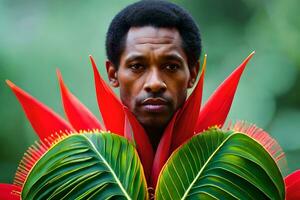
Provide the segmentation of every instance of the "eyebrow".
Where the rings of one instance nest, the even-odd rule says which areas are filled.
[[[126,59],[126,63],[128,63],[135,60],[145,60],[146,59],[143,55],[137,54],[133,54],[135,55],[128,56]]]
[[[184,63],[184,59],[180,56],[176,54],[170,54],[162,56],[162,59],[165,60],[169,61],[171,60],[175,60],[181,63],[182,64]],[[146,57],[142,55],[138,54],[133,54],[135,55],[128,56],[128,58],[126,58],[126,63],[131,62],[135,60],[146,60]]]
[[[170,61],[168,60],[175,60],[181,63],[182,65],[184,63],[184,59],[180,56],[176,54],[168,54],[170,55],[166,55],[162,57],[162,59]]]

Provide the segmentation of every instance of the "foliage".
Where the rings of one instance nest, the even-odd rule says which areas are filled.
[[[23,199],[103,199],[112,198],[123,199],[147,199],[147,188],[142,166],[139,160],[138,155],[134,147],[125,139],[114,134],[106,133],[86,133],[84,134],[72,134],[62,139],[51,147],[35,164],[29,173],[23,187],[21,195]]]
[[[245,134],[233,131],[223,132],[218,129],[210,129],[204,133],[196,135],[188,142],[175,151],[168,160],[161,172],[156,190],[156,198],[159,199],[251,199],[284,199],[284,184],[282,176],[274,160],[264,148],[258,143]]]
[[[263,146],[246,134],[233,131],[223,131],[216,128],[212,128],[205,132],[194,136],[187,142],[174,151],[161,171],[155,191],[155,199],[206,199],[213,198],[220,199],[224,198],[229,199],[285,199],[285,187],[281,173],[275,161]],[[21,195],[23,199],[104,199],[108,198],[129,199],[148,199],[146,181],[141,163],[134,147],[126,139],[114,134],[106,133],[88,132],[90,133],[70,134],[59,137],[36,161],[28,160],[27,155],[22,162],[24,166],[33,163],[22,186]],[[41,149],[43,144],[30,148]],[[26,167],[21,167],[18,173]]]
[[[7,196],[18,200],[20,194],[23,199],[42,198],[90,198],[123,197],[127,199],[148,198],[146,183],[146,179],[150,186],[157,188],[156,198],[161,199],[167,196],[171,199],[184,199],[192,195],[221,198],[223,196],[230,198],[243,197],[243,191],[247,192],[246,196],[251,197],[255,194],[263,198],[284,199],[285,186],[279,169],[280,163],[285,158],[281,148],[277,142],[265,132],[254,125],[248,125],[240,122],[227,126],[229,131],[224,133],[218,129],[208,129],[214,126],[223,126],[229,111],[241,76],[248,62],[253,57],[254,51],[223,81],[200,111],[204,76],[206,65],[206,55],[204,59],[201,75],[196,87],[184,104],[175,114],[165,130],[154,155],[148,136],[133,114],[122,104],[102,79],[92,57],[91,61],[94,74],[98,105],[104,121],[104,125],[71,93],[64,83],[59,70],[58,77],[61,91],[63,106],[69,121],[65,120],[51,109],[11,82],[7,82],[19,101],[32,126],[41,140],[40,145],[29,148],[19,166],[13,185],[0,184],[5,190],[0,192],[1,199]],[[81,130],[98,129],[102,131],[106,129],[115,130],[117,135],[92,133],[87,134]],[[291,188],[290,196],[295,195],[298,185]],[[197,132],[208,130],[206,133],[192,137]],[[238,186],[233,183],[234,179],[242,183]],[[298,180],[298,176],[292,176],[291,180]],[[176,193],[171,194],[171,188],[175,189]],[[135,146],[129,146],[129,140]],[[115,115],[120,120],[113,120]],[[112,114],[110,107],[115,108]],[[71,135],[77,131],[79,135]],[[127,139],[120,139],[122,135]]]

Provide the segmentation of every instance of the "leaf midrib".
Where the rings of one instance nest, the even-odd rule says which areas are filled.
[[[222,146],[223,148],[224,143],[228,141],[228,139],[232,137],[234,134],[235,136],[234,132],[233,134],[229,135],[217,148],[209,157],[206,162],[205,162],[203,166],[194,179],[184,194],[181,199],[184,200],[187,196],[192,187],[196,181],[202,173],[205,168],[209,162],[219,150]]]
[[[82,136],[86,138],[88,143],[89,143],[94,150],[94,151],[100,158],[108,168],[111,172],[118,185],[119,185],[121,190],[124,194],[127,199],[130,200],[131,200],[131,198],[127,193],[125,189],[115,173],[114,172],[114,171],[104,157],[98,152],[96,147],[95,146],[90,140],[87,136],[83,135]]]

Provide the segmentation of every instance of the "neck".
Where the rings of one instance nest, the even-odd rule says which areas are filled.
[[[154,152],[155,152],[157,148],[161,138],[164,132],[165,127],[144,127],[145,130],[149,138],[153,148]]]

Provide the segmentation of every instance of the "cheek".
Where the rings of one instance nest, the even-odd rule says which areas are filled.
[[[176,77],[176,79],[172,79],[170,85],[170,91],[172,94],[174,101],[175,107],[177,108],[181,106],[184,102],[187,96],[188,77],[187,75],[184,75]]]
[[[184,85],[182,85],[178,87],[179,89],[177,90],[175,95],[177,95],[177,107],[179,107],[185,102],[187,95],[187,88],[185,83]]]
[[[130,108],[130,109],[134,107],[135,98],[136,98],[139,92],[138,81],[131,75],[124,73],[120,73],[120,76],[118,76],[119,85],[120,89],[120,98],[123,104]]]

